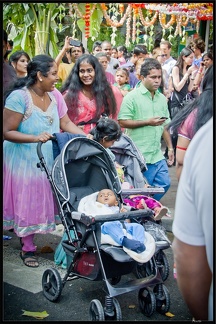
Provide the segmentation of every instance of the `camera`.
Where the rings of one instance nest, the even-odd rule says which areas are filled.
[[[80,47],[81,46],[81,42],[76,40],[71,39],[69,43],[71,46]]]

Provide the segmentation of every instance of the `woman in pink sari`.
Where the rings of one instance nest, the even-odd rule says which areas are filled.
[[[86,134],[95,126],[96,122],[101,116],[103,114],[105,114],[111,118],[116,119],[119,111],[122,100],[122,96],[118,93],[114,93],[107,79],[103,68],[96,57],[90,54],[83,54],[76,62],[70,74],[60,90],[64,97],[68,108],[68,114],[71,120],[77,125],[81,127]]]

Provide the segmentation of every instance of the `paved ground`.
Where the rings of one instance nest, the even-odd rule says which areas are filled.
[[[50,302],[43,296],[41,280],[44,272],[47,268],[53,267],[57,269],[63,278],[65,271],[60,266],[56,266],[53,261],[54,253],[42,253],[41,248],[47,245],[54,251],[60,240],[62,233],[62,225],[60,225],[54,233],[46,235],[36,235],[37,253],[39,258],[40,266],[35,269],[29,268],[25,266],[19,256],[20,248],[20,244],[18,239],[13,233],[6,231],[2,234],[9,235],[13,238],[8,241],[3,241],[3,279],[4,283],[3,296],[3,308],[2,317],[3,321],[34,321],[38,320],[32,317],[23,316],[23,310],[35,312],[47,311],[49,315],[44,321],[89,321],[88,311],[89,305],[92,299],[99,299],[103,306],[105,293],[102,288],[103,283],[100,281],[93,281],[81,279],[67,282],[63,290],[59,301],[55,303]],[[156,312],[149,318],[143,315],[139,308],[137,296],[139,291],[132,292],[118,296],[117,297],[121,307],[123,321],[162,321],[166,320],[171,321],[191,321],[191,316],[182,298],[172,274],[173,257],[172,248],[165,250],[171,268],[169,278],[164,282],[170,293],[171,306],[169,310],[173,317],[162,315]],[[162,222],[167,229],[169,238],[172,242],[173,237],[171,230],[174,211],[177,182],[175,176],[175,167],[169,168],[172,183],[171,188],[161,201],[164,205],[168,206],[171,212],[172,218],[163,217]],[[134,279],[132,274],[125,277]]]

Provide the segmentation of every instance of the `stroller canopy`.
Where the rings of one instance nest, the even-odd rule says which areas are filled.
[[[81,191],[83,187],[87,188],[91,188],[91,192],[85,192],[84,195],[106,188],[113,190],[118,196],[121,192],[121,186],[115,166],[110,156],[105,148],[97,142],[84,137],[76,137],[67,142],[55,160],[52,170],[52,178],[58,194],[61,200],[69,201],[71,189],[80,188]]]
[[[143,156],[140,152],[139,150],[131,139],[131,138],[124,134],[123,133],[120,139],[120,140],[115,142],[113,146],[110,147],[110,149],[114,154],[117,162],[125,167],[124,173],[125,177],[125,181],[128,181],[135,188],[143,188],[146,182],[143,176],[142,172],[143,172],[148,169],[147,168],[145,160]]]

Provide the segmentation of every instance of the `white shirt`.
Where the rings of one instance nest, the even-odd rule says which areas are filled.
[[[173,234],[181,241],[187,244],[197,246],[206,246],[206,251],[208,263],[213,274],[213,118],[211,118],[204,126],[200,128],[193,138],[185,154],[184,163],[178,187],[176,199],[175,211],[175,215],[172,228]],[[213,320],[213,278],[209,295],[209,315],[208,320]]]

